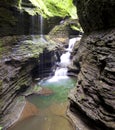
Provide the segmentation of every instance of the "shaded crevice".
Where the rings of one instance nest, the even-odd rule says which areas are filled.
[[[105,103],[105,102],[102,96],[98,93],[97,93],[101,103],[101,105],[103,108],[104,109],[109,113],[113,113],[114,115],[114,108]]]
[[[86,125],[90,128],[88,129],[97,130],[115,130],[112,128],[108,128],[104,125],[106,124],[104,124],[98,120],[93,120],[89,117],[86,115],[85,111],[84,111],[74,102],[70,100],[70,104],[69,108],[72,113],[76,116],[80,116],[79,117],[85,124]]]
[[[101,74],[104,70],[106,66],[106,61],[105,60],[101,60],[100,63],[99,68]]]
[[[21,94],[27,90],[30,86],[24,85],[23,85],[19,87],[21,88],[15,91],[15,92],[17,96]]]

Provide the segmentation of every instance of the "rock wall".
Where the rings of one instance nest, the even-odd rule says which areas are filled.
[[[0,36],[13,35],[20,34],[24,35],[22,34],[29,34],[29,30],[28,26],[30,25],[30,20],[29,22],[30,16],[26,13],[21,13],[19,9],[18,8],[18,1],[20,0],[15,1],[9,0],[1,0],[0,3],[0,31],[1,29],[0,34]]]
[[[77,49],[74,50],[73,65],[77,69],[78,67],[79,72],[77,78],[77,83],[75,88],[71,91],[69,95],[70,103],[68,115],[72,118],[78,130],[113,130],[115,129],[115,31],[114,26],[115,28],[115,21],[114,23],[115,18],[114,14],[115,10],[115,2],[111,0],[112,1],[102,0],[103,1],[95,0],[96,1],[88,0],[83,0],[81,1],[77,0],[76,2],[78,10],[78,14],[80,19],[81,25],[84,29],[85,33],[81,40],[78,50],[77,52]],[[78,118],[77,120],[78,115],[82,116],[81,120],[83,121],[82,126],[86,126],[83,129],[79,127]]]
[[[41,78],[42,76],[40,75],[42,75],[41,71],[37,72],[36,72],[35,68],[38,67],[37,70],[42,70],[43,68],[40,68],[39,64],[41,64],[41,59],[40,57],[44,57],[41,55],[47,55],[50,57],[47,57],[47,61],[45,60],[43,64],[42,62],[43,67],[44,65],[46,70],[48,68],[47,64],[52,64],[49,62],[51,62],[54,55],[52,55],[55,49],[55,45],[47,42],[45,40],[45,46],[43,42],[42,44],[39,40],[40,43],[34,44],[32,39],[31,41],[31,36],[7,36],[0,39],[0,86],[0,126],[2,126],[5,128],[9,127],[10,125],[16,121],[18,117],[20,112],[18,111],[23,108],[24,102],[22,105],[23,100],[22,93],[26,91],[32,84],[33,82],[33,78],[35,78],[33,74],[35,74],[39,77],[36,78]],[[49,50],[48,47],[51,49],[52,47],[52,50]],[[21,105],[18,104],[22,103],[21,104]],[[18,106],[18,108],[15,107]]]
[[[94,0],[96,1],[90,0],[74,0],[75,3],[77,7],[77,12],[79,16],[79,20],[83,29],[85,32],[86,33],[93,32],[91,31],[106,29],[110,28],[114,28],[115,26],[115,14],[114,16],[115,10],[115,4],[114,0],[109,0],[111,1],[105,0]]]
[[[15,1],[11,0],[1,0],[0,3],[0,36],[19,35],[37,34],[40,34],[40,16],[38,15],[32,16],[30,15],[26,12],[22,10],[20,10],[18,6],[18,1],[20,0]],[[61,18],[57,17],[55,17],[48,20],[46,19],[43,20],[44,29],[43,27],[43,32],[44,34],[48,34],[51,29],[57,24],[61,21]],[[24,1],[24,4],[21,5],[26,8],[31,9],[32,7],[31,3],[28,1]]]

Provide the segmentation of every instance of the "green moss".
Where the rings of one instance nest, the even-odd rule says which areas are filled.
[[[83,32],[82,27],[81,29],[80,23],[78,26],[72,25],[71,26],[72,29],[78,31]]]
[[[77,31],[81,32],[81,27],[80,27],[78,19],[72,20],[74,19],[65,19],[67,20],[63,21],[63,23],[59,25],[57,25],[50,31],[49,35],[55,37],[59,37],[57,38],[62,37],[60,38],[64,37],[62,38],[67,37],[72,34],[72,36],[74,31],[75,33],[75,29],[77,33]]]
[[[25,55],[28,54],[30,55],[28,56],[35,58],[39,57],[40,54],[43,53],[44,49],[50,50],[54,50],[56,46],[56,44],[52,43],[51,43],[48,41],[44,41],[38,37],[36,41],[32,40],[27,40],[23,41],[23,42],[19,48],[19,49],[18,53],[21,54],[23,53],[23,55],[25,51]]]
[[[18,102],[22,102],[25,101],[25,97],[24,96],[20,96],[17,98]]]
[[[77,17],[77,13],[76,8],[73,3],[72,0],[54,0],[56,1],[52,0],[29,0],[32,4],[34,6],[33,8],[21,7],[21,3],[23,6],[23,2],[24,1],[20,0],[19,4],[19,8],[23,9],[29,13],[29,14],[33,15],[37,14],[41,14],[42,16],[47,17],[45,18],[57,16],[61,17],[65,18],[63,17],[69,16],[74,19],[78,18]]]
[[[0,126],[0,130],[4,129],[2,128],[4,127]]]
[[[41,90],[41,87],[37,85],[35,85],[33,91],[35,93]]]

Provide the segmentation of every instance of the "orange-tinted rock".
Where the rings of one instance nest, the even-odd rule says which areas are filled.
[[[50,89],[46,88],[42,88],[37,94],[47,96],[53,94],[53,91]]]

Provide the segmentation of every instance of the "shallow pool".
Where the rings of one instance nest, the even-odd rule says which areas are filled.
[[[46,91],[48,89],[52,91],[52,93],[44,95],[37,95],[39,94],[29,96],[28,95],[27,100],[33,104],[37,107],[39,111],[36,115],[20,121],[9,130],[74,130],[74,129],[71,122],[67,117],[66,115],[67,103],[68,105],[67,99],[68,93],[70,89],[74,87],[76,82],[75,81],[74,79],[66,76],[57,80],[52,79],[52,78],[43,80],[38,83],[38,87],[40,86],[45,89],[46,87]]]

